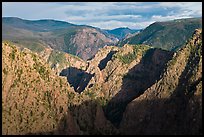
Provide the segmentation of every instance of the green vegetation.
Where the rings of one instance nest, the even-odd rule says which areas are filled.
[[[97,96],[96,95],[93,91],[89,91],[89,90],[85,92],[85,95],[89,96],[92,100],[93,99]]]
[[[70,100],[74,99],[75,95],[74,93],[70,92],[66,95],[68,95],[68,99],[70,99]]]
[[[171,58],[173,59],[169,62],[171,66],[172,65],[176,65],[174,64],[178,61],[177,60],[176,58]]]
[[[96,99],[98,103],[102,106],[106,106],[108,102],[110,99],[103,97],[97,97]]]
[[[88,92],[88,96],[93,99],[97,96],[96,95],[94,92]]]
[[[50,55],[48,61],[48,62],[52,62],[52,64],[58,64],[56,63],[62,64],[66,62],[65,54],[61,52],[54,50],[53,50]]]
[[[77,47],[75,47],[75,46],[71,44],[71,39],[73,35],[75,35],[77,30],[75,29],[77,28],[70,28],[64,36],[64,39],[65,47],[64,51],[71,54],[75,54],[77,49]]]
[[[31,51],[39,53],[40,52],[44,50],[45,49],[43,44],[41,44],[38,40],[32,39],[20,40],[22,39],[18,39],[16,40],[12,40],[12,44],[13,43],[19,46],[20,47],[22,47],[30,49]]]
[[[139,30],[132,30],[128,28],[118,28],[111,30],[107,30],[107,34],[108,33],[118,38],[118,39],[122,39],[125,38],[126,35],[130,33],[132,34],[138,31]]]
[[[49,79],[49,73],[47,69],[39,62],[35,62],[33,65],[33,68],[37,70],[36,71],[40,74],[41,78],[43,78],[45,81],[47,77],[48,81]]]
[[[16,79],[13,81],[13,85],[12,83],[11,88],[14,88],[18,83],[18,79]]]
[[[33,43],[26,45],[26,48],[30,49],[30,50],[38,53],[44,50],[44,48],[40,43],[34,42]]]
[[[75,55],[71,54],[68,54],[71,56],[76,59],[81,60],[82,60],[82,59]]]
[[[45,71],[45,67],[41,66],[40,66],[38,70],[38,71],[42,76],[44,74],[46,70]]]
[[[60,88],[62,88],[62,80],[60,78]]]
[[[2,40],[2,44],[3,43],[6,45],[10,45],[8,46],[12,47],[13,50],[15,48],[14,44],[16,44],[11,41],[7,40]]]
[[[146,28],[140,33],[121,42],[119,46],[121,46],[127,43],[132,44],[140,44],[144,43],[152,46],[156,48],[159,48],[167,50],[176,51],[185,44],[186,41],[191,37],[194,32],[194,30],[198,28],[202,28],[202,19],[200,18],[190,18],[188,19],[182,19],[173,21],[161,22],[157,22],[152,24]]]
[[[199,48],[198,51],[199,58],[200,57],[202,56],[202,48]],[[202,46],[202,43],[201,44]]]
[[[116,58],[118,58],[121,62],[125,64],[129,64],[134,60],[136,59],[137,55],[142,55],[143,56],[150,47],[146,45],[132,45],[133,47],[133,53],[129,53],[122,56],[123,55],[120,55],[116,54]]]
[[[152,48],[151,47],[147,45],[142,45],[144,44],[140,45],[134,45],[133,48],[133,53],[135,54],[139,54],[144,55],[148,49]]]
[[[44,91],[43,101],[44,99],[44,104],[46,108],[46,109],[50,110],[51,108],[52,103],[51,105],[51,103],[53,99],[51,94],[50,91],[46,91],[45,93]]]
[[[118,57],[121,62],[125,64],[128,64],[132,62],[136,57],[136,55],[131,53],[128,53],[128,54],[121,56],[120,54]]]
[[[13,49],[11,53],[10,52],[9,56],[13,61],[15,58],[16,49]]]
[[[8,73],[8,72],[4,67],[3,72],[6,76]]]
[[[34,54],[30,55],[32,56],[34,62],[37,62],[37,56]]]
[[[17,69],[17,77],[20,82],[20,79],[23,72],[23,70],[21,69]]]

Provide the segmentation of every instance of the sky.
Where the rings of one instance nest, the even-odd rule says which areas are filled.
[[[80,25],[88,25],[101,28],[102,29],[112,29],[122,27],[128,27],[132,29],[143,29],[154,22],[159,21],[166,21],[175,19],[197,17],[202,17],[202,2],[2,2],[2,17],[18,17],[24,19],[34,20],[43,19],[51,19],[64,21],[75,24]]]

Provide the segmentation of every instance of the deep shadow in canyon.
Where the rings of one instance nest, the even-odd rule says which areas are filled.
[[[93,100],[85,101],[78,105],[72,105],[64,116],[60,121],[55,131],[44,133],[35,133],[33,134],[60,135],[76,135],[84,133],[93,135],[110,134],[133,135],[202,135],[202,95],[196,95],[195,93],[196,85],[203,80],[200,78],[190,84],[187,79],[194,75],[188,71],[193,69],[194,63],[198,65],[199,58],[194,58],[192,65],[191,63],[191,59],[189,59],[187,65],[183,71],[180,78],[178,86],[173,92],[173,94],[168,98],[159,98],[155,97],[151,99],[136,100],[129,103],[128,108],[126,106],[125,102],[119,103],[121,102],[113,102],[118,104],[115,106],[110,106],[114,111],[110,111],[110,118],[115,115],[116,119],[111,119],[114,126],[118,127],[117,132],[114,130],[105,126],[102,128],[97,128],[102,124],[95,122],[101,117],[96,117],[97,107],[102,107],[97,102]],[[139,95],[143,93],[137,93],[133,94],[132,98],[121,98],[118,93],[111,101],[119,101],[119,99],[126,101],[128,101],[139,96]],[[101,115],[105,115],[103,111],[100,111]],[[118,119],[120,121],[118,125],[116,125]],[[187,89],[187,94],[184,93],[185,89]],[[106,107],[110,107],[108,105],[112,105],[110,102]],[[123,78],[124,82],[128,78]],[[126,85],[122,86],[127,89]],[[148,86],[143,87],[148,89]],[[147,77],[144,81],[149,79]],[[126,92],[121,90],[120,92]],[[82,130],[83,132],[79,131]]]
[[[67,82],[72,86],[73,86],[75,91],[79,93],[80,93],[84,90],[91,79],[94,75],[95,74],[90,74],[81,69],[80,69],[73,67],[69,67],[65,69],[64,69],[60,72],[60,76],[66,76],[67,78]]]
[[[165,67],[166,69],[166,64],[172,57],[173,53],[168,51],[158,49],[150,48],[142,58],[139,64],[138,64],[128,71],[128,73],[124,76],[122,80],[123,80],[121,89],[109,102],[104,108],[105,115],[109,121],[110,120],[116,127],[119,127],[120,121],[122,120],[122,116],[128,103],[142,94],[147,88],[151,87],[154,83],[160,79],[163,74]]]
[[[113,56],[117,51],[110,51],[105,58],[101,60],[98,66],[100,70],[103,70],[106,66],[109,60],[110,61],[111,60]]]
[[[160,52],[155,49],[150,49],[141,60],[139,64],[132,68],[123,78],[123,82],[121,90],[113,97],[107,105],[103,107],[102,115],[105,115],[107,119],[117,128],[118,132],[116,132],[108,128],[101,129],[96,127],[101,124],[94,122],[97,120],[96,113],[97,107],[99,107],[98,102],[94,101],[85,101],[78,105],[74,105],[69,108],[69,110],[60,121],[57,129],[48,133],[35,133],[38,134],[58,134],[63,135],[82,134],[81,130],[87,134],[116,134],[139,135],[202,135],[202,96],[194,94],[198,83],[202,81],[202,77],[192,83],[189,83],[188,79],[194,75],[192,70],[194,65],[198,66],[200,58],[196,58],[190,57],[185,68],[181,74],[177,88],[171,93],[173,93],[169,98],[163,99],[154,97],[150,100],[145,99],[141,100],[132,101],[139,96],[161,78],[166,67],[166,63],[172,58],[172,53],[165,51]],[[82,80],[81,75],[89,75],[78,69],[73,68],[76,74],[70,74],[73,70],[68,73],[74,77],[78,75]],[[64,71],[61,75],[65,75],[68,71]],[[187,90],[187,94],[185,94],[184,90]],[[75,80],[70,82],[75,83]],[[76,83],[76,89],[78,88]]]
[[[87,101],[83,102],[79,105],[72,106],[69,110],[59,122],[56,130],[48,132],[32,133],[28,133],[28,135],[79,135],[83,133],[79,130],[82,130],[84,134],[97,135],[119,134],[124,135],[202,135],[202,102],[198,101],[202,99],[202,96],[193,96],[189,97],[183,96],[188,99],[186,102],[185,107],[183,107],[183,103],[179,100],[183,98],[183,97],[177,97],[176,99],[174,95],[167,99],[158,99],[135,101],[133,102],[126,113],[126,117],[124,117],[122,125],[118,128],[117,132],[107,127],[103,129],[102,128],[98,128],[100,123],[96,123],[96,111],[98,103],[94,101]],[[191,103],[193,99],[194,103]]]

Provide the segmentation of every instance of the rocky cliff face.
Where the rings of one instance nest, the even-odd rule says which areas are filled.
[[[157,82],[146,90],[142,95],[135,99],[129,104],[125,111],[120,127],[122,134],[202,134],[202,69],[202,34],[201,30],[196,30],[193,36],[183,48],[174,54],[173,58],[168,62],[168,66],[162,78]]]
[[[45,61],[38,57],[38,55],[34,53],[27,49],[23,49],[23,51],[19,51],[21,50],[15,46],[8,43],[2,43],[2,124],[2,128],[3,134],[25,134],[45,132],[51,132],[57,128],[58,121],[63,117],[63,113],[67,112],[67,106],[69,105],[69,101],[75,96],[74,90],[70,87],[65,78],[60,77],[55,75],[53,72],[45,62]]]
[[[202,107],[202,101],[201,97],[202,89],[201,82],[202,84],[202,36],[201,30],[196,30],[194,35],[182,49],[174,53],[158,49],[155,49],[145,45],[137,46],[127,45],[121,48],[113,47],[106,47],[99,51],[91,61],[89,61],[89,66],[86,72],[94,75],[90,80],[82,94],[86,94],[90,95],[92,99],[97,99],[102,96],[102,104],[105,116],[117,129],[116,131],[120,134],[198,134],[202,134],[202,125],[201,121],[202,117],[201,113]]]
[[[21,48],[7,42],[3,42],[2,45],[2,112],[2,126],[3,134],[43,134],[69,134],[67,135],[76,134],[95,134],[93,133],[102,134],[111,134],[115,130],[111,123],[106,120],[104,116],[103,111],[99,104],[93,100],[86,94],[81,95],[75,92],[66,79],[55,74],[55,70],[51,70],[50,66],[47,62],[46,58],[43,54],[39,55],[25,48]],[[79,60],[77,58],[73,57],[73,59]],[[97,126],[99,122],[101,126]],[[47,59],[50,56],[49,53]],[[104,117],[102,121],[100,119]]]
[[[102,97],[103,99],[104,111],[107,118],[109,120],[117,127],[122,118],[122,115],[125,110],[126,105],[130,102],[135,98],[141,94],[149,87],[155,83],[162,75],[163,70],[166,66],[167,61],[172,57],[172,53],[167,51],[152,48],[146,45],[126,45],[122,48],[107,46],[102,49],[96,54],[92,60],[88,61],[87,69],[82,72],[82,70],[77,70],[77,68],[69,68],[63,71],[69,80],[68,81],[74,85],[77,92],[82,92],[82,94],[93,94],[93,98],[97,98]]]
[[[85,60],[89,59],[90,58],[96,54],[99,48],[101,48],[107,45],[114,45],[119,40],[115,39],[112,39],[108,37],[104,34],[97,30],[93,28],[84,28],[80,30],[74,35],[75,36],[71,39],[71,43],[76,47],[76,51],[75,55],[79,56],[80,57]]]
[[[82,69],[82,70],[86,69],[87,65],[87,63],[78,57],[71,54],[69,54],[65,52],[60,51],[51,49],[52,48],[45,48],[45,50],[41,51],[38,55],[46,61],[46,63],[48,63],[51,69],[52,69],[58,76],[62,70],[67,68],[70,67],[76,67],[78,69]]]
[[[202,134],[202,125],[201,121],[202,117],[202,30],[196,30],[192,38],[177,52],[172,52],[151,47],[147,45],[131,45],[127,44],[121,48],[113,46],[106,46],[102,48],[95,54],[93,58],[85,62],[73,56],[47,48],[46,50],[38,54],[34,54],[26,49],[22,50],[3,42],[3,67],[2,71],[3,91],[3,98],[2,102],[3,110],[3,134]],[[57,74],[67,77],[64,79],[56,75]],[[39,125],[41,119],[42,125]]]

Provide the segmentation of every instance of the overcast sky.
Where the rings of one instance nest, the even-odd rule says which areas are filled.
[[[66,21],[74,24],[83,25],[89,25],[97,27],[104,29],[111,29],[121,27],[128,27],[132,29],[139,29],[144,28],[156,21],[164,21],[181,18],[198,17],[202,17],[202,2],[58,2],[60,3],[54,2],[2,2],[2,17],[19,17],[25,19],[37,20],[38,19],[52,19]]]

